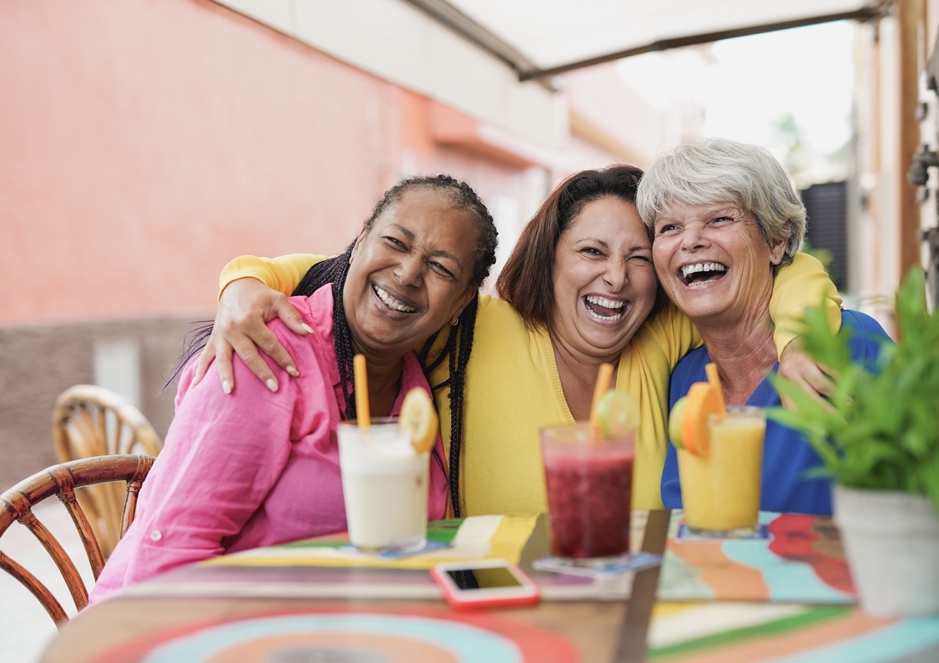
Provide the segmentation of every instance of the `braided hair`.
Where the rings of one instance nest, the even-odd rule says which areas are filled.
[[[434,176],[420,176],[403,180],[386,192],[363,225],[365,232],[370,231],[378,217],[390,206],[400,200],[406,192],[421,188],[443,191],[451,195],[454,205],[471,213],[477,222],[479,234],[474,253],[474,267],[469,287],[476,291],[455,325],[448,326],[446,339],[441,350],[431,358],[431,352],[442,330],[428,338],[418,355],[429,383],[430,375],[444,360],[448,360],[449,378],[431,387],[435,393],[449,386],[449,395],[451,418],[448,482],[451,504],[456,518],[462,514],[459,498],[459,478],[463,431],[463,412],[465,384],[465,369],[470,357],[478,307],[478,290],[496,259],[497,230],[491,214],[476,192],[466,183],[443,174]],[[356,418],[355,395],[352,377],[354,351],[343,303],[343,290],[355,241],[342,254],[315,264],[306,273],[292,294],[307,297],[326,284],[331,284],[334,299],[333,314],[336,359],[348,418]],[[205,347],[214,326],[211,321],[187,334],[183,355],[173,374],[165,384],[164,389],[175,379],[185,365]],[[443,463],[434,450],[434,458],[443,471]]]
[[[435,393],[448,386],[451,418],[448,482],[452,508],[455,516],[460,518],[462,511],[459,501],[459,475],[462,444],[465,371],[471,352],[478,301],[478,290],[495,260],[497,232],[492,216],[475,191],[466,183],[445,175],[406,178],[387,191],[364,224],[365,232],[370,231],[375,222],[388,207],[397,202],[409,191],[422,188],[442,191],[451,195],[455,205],[470,212],[477,222],[479,234],[474,253],[474,267],[469,287],[477,291],[460,316],[456,325],[449,326],[443,348],[431,359],[431,350],[435,345],[440,331],[425,342],[419,356],[429,382],[431,372],[444,361],[448,360],[449,378],[431,387]],[[331,284],[334,299],[333,314],[336,357],[347,415],[350,419],[356,416],[354,385],[352,380],[354,351],[350,332],[343,305],[343,291],[355,242],[342,254],[311,266],[292,294],[308,296],[324,285]],[[435,460],[442,466],[442,461],[435,453]]]

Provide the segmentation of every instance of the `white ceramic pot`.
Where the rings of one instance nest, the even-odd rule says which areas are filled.
[[[901,616],[939,613],[939,517],[928,499],[910,494],[886,491],[862,490],[835,486],[833,498],[834,520],[840,532],[852,576],[863,610],[877,616]]]

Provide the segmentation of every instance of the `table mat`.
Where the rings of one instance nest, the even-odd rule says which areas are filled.
[[[493,515],[454,520],[433,521],[428,526],[427,541],[443,546],[429,546],[428,550],[412,555],[395,558],[362,554],[350,549],[349,539],[345,533],[240,552],[206,560],[203,565],[236,566],[329,566],[428,570],[436,563],[471,559],[502,558],[518,563],[522,549],[533,531],[538,516],[507,516]]]
[[[820,604],[855,604],[856,596],[837,529],[829,517],[761,512],[760,521],[768,533],[768,538],[752,540],[682,540],[675,537],[683,521],[682,511],[674,511],[663,560],[657,598],[667,601],[748,601]]]
[[[623,573],[594,578],[538,571],[529,567],[530,560],[519,560],[523,554],[530,556],[533,551],[525,546],[537,535],[538,516],[504,516],[495,515],[432,522],[429,526],[428,539],[445,547],[398,559],[364,557],[347,549],[349,539],[343,534],[230,554],[174,570],[150,581],[131,586],[122,593],[128,597],[159,596],[217,596],[379,599],[441,599],[441,590],[431,579],[428,569],[437,562],[492,558],[504,558],[520,564],[539,585],[542,600],[626,600],[630,597],[634,572]]]

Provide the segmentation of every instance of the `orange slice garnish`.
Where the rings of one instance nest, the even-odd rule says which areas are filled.
[[[722,396],[711,384],[704,382],[692,384],[687,396],[682,428],[682,445],[688,451],[697,455],[706,455],[710,447],[710,439],[709,430],[707,425],[708,419],[712,414],[721,414],[724,410]]]

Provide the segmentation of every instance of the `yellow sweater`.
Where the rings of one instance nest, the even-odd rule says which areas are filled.
[[[545,330],[531,331],[510,304],[486,295],[480,300],[472,354],[466,370],[463,443],[460,480],[461,502],[466,516],[497,513],[539,513],[548,510],[539,442],[540,427],[574,421],[565,400],[550,338]],[[660,482],[667,442],[667,412],[669,377],[677,361],[701,341],[692,323],[671,304],[647,321],[621,354],[615,387],[630,392],[640,403],[641,417],[634,472],[633,509],[661,509]],[[820,264],[808,255],[800,254],[792,265],[779,271],[770,308],[775,321],[788,321],[786,325],[778,323],[774,340],[780,352],[792,338],[792,315],[827,298],[832,315],[838,315],[841,300]],[[220,289],[235,279],[251,276],[288,295],[319,256],[295,254],[274,259],[243,256],[227,264],[220,277]],[[447,388],[436,393],[445,445],[449,454],[450,417]],[[447,377],[445,364],[431,376],[433,385]]]

